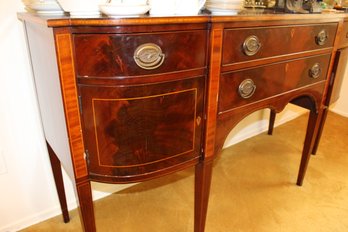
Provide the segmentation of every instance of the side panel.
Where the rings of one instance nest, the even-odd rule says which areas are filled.
[[[57,64],[54,38],[52,29],[38,24],[33,24],[26,22],[27,37],[29,47],[36,90],[45,137],[59,158],[63,167],[73,182],[74,179],[74,173],[71,158],[63,105]]]

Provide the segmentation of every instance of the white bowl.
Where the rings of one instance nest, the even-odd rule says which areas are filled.
[[[64,11],[68,12],[73,16],[95,15],[96,15],[100,14],[99,7],[100,4],[103,4],[107,2],[107,0],[57,0],[59,4],[60,4]]]
[[[146,5],[134,5],[120,4],[116,4],[113,3],[109,4],[104,4],[100,5],[100,8],[101,12],[109,16],[118,16],[141,15],[146,13],[150,10],[150,6],[145,4]]]

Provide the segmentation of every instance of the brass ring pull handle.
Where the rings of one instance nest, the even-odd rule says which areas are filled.
[[[258,37],[254,35],[253,35],[246,38],[243,44],[243,49],[244,53],[248,56],[252,56],[254,55],[260,50],[261,46],[261,42],[260,42]]]
[[[245,79],[240,83],[238,91],[240,96],[245,99],[249,98],[254,94],[256,89],[256,85],[254,83],[251,79]]]
[[[135,62],[139,67],[144,69],[149,70],[155,69],[159,67],[163,64],[165,58],[165,54],[163,54],[161,48],[157,45],[153,43],[148,43],[138,46],[136,49],[133,57]]]
[[[315,38],[317,44],[320,45],[324,45],[326,42],[328,38],[328,34],[327,34],[326,30],[321,30],[317,35]]]
[[[321,74],[321,68],[319,63],[315,63],[310,69],[309,72],[309,76],[314,79],[318,78]]]

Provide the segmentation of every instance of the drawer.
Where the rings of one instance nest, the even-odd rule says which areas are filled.
[[[312,50],[330,47],[333,46],[337,28],[336,22],[331,24],[306,25],[296,26],[268,27],[228,29],[224,31],[223,48],[222,65],[226,65],[238,62],[248,61],[270,57],[302,52]]]
[[[187,70],[206,67],[207,30],[194,30],[192,31],[166,32],[158,33],[143,33],[121,34],[76,34],[74,38],[76,69],[78,77],[105,77],[146,75]]]
[[[339,38],[339,43],[338,48],[340,48],[347,47],[348,45],[348,22],[344,22],[343,25],[343,27],[340,33]]]
[[[219,112],[226,111],[241,106],[255,102],[299,88],[319,82],[326,79],[330,58],[330,54],[313,57],[268,65],[255,68],[232,72],[222,74],[220,78],[219,101]]]

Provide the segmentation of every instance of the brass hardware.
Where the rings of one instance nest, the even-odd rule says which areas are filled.
[[[255,55],[259,50],[261,48],[261,44],[257,36],[256,36],[253,35],[246,38],[243,44],[243,50],[246,55],[251,56]]]
[[[319,45],[324,45],[326,42],[328,38],[328,34],[327,34],[326,30],[321,30],[315,38],[316,39],[316,43]]]
[[[244,79],[239,86],[238,91],[240,96],[245,99],[249,98],[254,94],[256,89],[256,85],[254,84],[253,80],[249,79]]]
[[[318,78],[321,74],[321,68],[319,63],[315,63],[310,69],[309,72],[309,76],[314,79]]]
[[[201,117],[199,115],[196,119],[196,123],[198,127],[199,126],[201,122]]]
[[[144,69],[149,70],[155,69],[161,66],[164,61],[165,56],[162,52],[161,48],[157,45],[153,43],[147,43],[139,46],[137,48],[134,53],[134,57],[133,55],[134,60],[139,67]]]
[[[84,153],[84,159],[86,162],[88,166],[90,164],[89,153],[87,149],[86,149]]]

